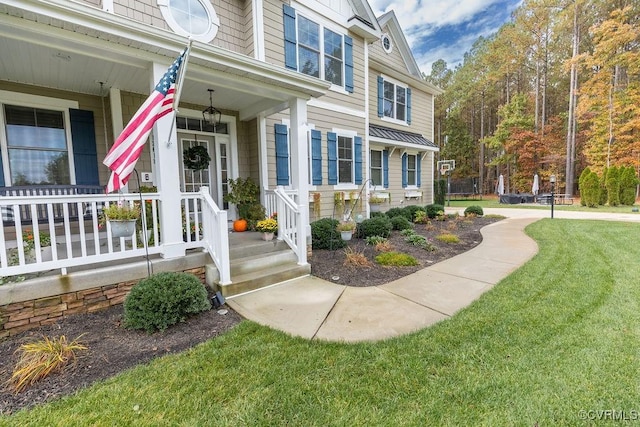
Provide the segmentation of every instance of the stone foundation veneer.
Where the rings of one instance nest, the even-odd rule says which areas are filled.
[[[143,261],[141,270],[140,263],[122,265],[109,268],[102,268],[59,276],[43,277],[23,282],[4,285],[0,286],[0,339],[15,335],[27,330],[54,323],[69,315],[93,312],[121,304],[133,286],[141,279],[147,277],[146,263]],[[211,261],[203,252],[171,260],[156,259],[152,263],[154,272],[169,271],[181,271],[196,275],[205,285],[205,264]],[[106,280],[112,283],[102,283]]]

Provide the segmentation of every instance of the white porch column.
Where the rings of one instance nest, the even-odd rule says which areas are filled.
[[[297,190],[298,202],[298,208],[300,215],[298,219],[297,230],[298,264],[302,265],[307,264],[307,231],[309,227],[309,207],[308,184],[309,180],[308,171],[308,153],[307,130],[307,105],[305,100],[298,98],[289,101],[290,111],[291,169],[291,181],[293,188]]]
[[[179,168],[178,161],[179,157],[176,128],[173,124],[175,118],[174,114],[168,114],[157,121],[153,129],[153,140],[155,157],[156,173],[155,178],[160,196],[159,214],[160,218],[160,228],[163,242],[161,256],[165,258],[173,258],[185,255],[182,233],[182,226],[175,226],[182,223],[180,200],[179,175]],[[168,65],[154,63],[152,72],[151,91],[167,71]]]

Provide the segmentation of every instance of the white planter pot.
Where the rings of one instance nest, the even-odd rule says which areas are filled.
[[[111,231],[112,237],[128,237],[132,236],[135,231],[136,220],[109,220]]]
[[[351,240],[353,233],[352,231],[341,231],[341,236],[342,240],[347,241]]]
[[[273,232],[269,233],[267,232],[263,232],[262,235],[262,240],[267,241],[269,241],[273,240],[274,236],[274,234]]]
[[[381,208],[380,204],[375,203],[371,203],[370,206],[370,212],[378,212],[382,209]]]

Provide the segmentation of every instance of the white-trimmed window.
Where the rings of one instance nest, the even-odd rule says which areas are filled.
[[[406,98],[407,94],[407,89],[385,79],[384,84],[384,117],[395,119],[401,121],[406,121],[406,114],[407,102]]]
[[[177,34],[184,36],[190,36],[195,40],[207,43],[214,39],[217,34],[220,24],[219,19],[214,8],[210,1],[206,0],[158,0],[157,3],[163,17],[171,29]]]
[[[347,35],[343,33],[343,29],[329,21],[325,22],[311,10],[301,6],[302,12],[286,4],[283,5],[285,67],[332,83],[331,90],[345,90],[350,93],[354,92],[353,79],[353,39]]]
[[[417,186],[417,155],[413,154],[407,154],[407,182],[408,186]]]
[[[354,184],[354,153],[353,138],[345,136],[338,135],[337,145],[338,151],[338,184]]]
[[[381,150],[370,150],[370,178],[374,187],[378,187],[383,186],[383,155]]]

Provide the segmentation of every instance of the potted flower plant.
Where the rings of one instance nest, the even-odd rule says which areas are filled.
[[[273,239],[274,235],[277,231],[278,227],[278,224],[276,219],[272,217],[262,220],[257,222],[255,229],[259,232],[263,233],[262,239],[267,241]]]
[[[252,179],[248,177],[244,179],[240,177],[228,181],[229,192],[224,197],[224,201],[228,203],[232,203],[236,205],[238,212],[238,218],[233,225],[234,231],[246,231],[248,226],[247,221],[249,219],[253,205],[259,205],[260,188]],[[264,217],[264,211],[260,217]]]
[[[136,220],[140,217],[140,210],[138,206],[132,206],[127,203],[113,203],[102,209],[104,220],[110,223],[111,233],[113,237],[127,237],[132,235],[135,231]]]
[[[375,196],[371,196],[369,199],[370,211],[373,212],[379,212],[380,210],[380,205],[386,202],[386,199],[384,198],[379,197]]]
[[[41,254],[42,261],[50,261],[52,258],[51,241],[50,234],[44,231],[39,231],[39,238]],[[27,229],[22,233],[24,247],[25,249],[25,254],[30,254],[29,256],[35,259],[35,255],[32,253],[35,249],[35,238],[34,233],[31,229]]]
[[[341,234],[341,238],[346,241],[351,240],[354,231],[356,227],[355,223],[349,221],[347,222],[343,222],[338,224],[336,228]]]

